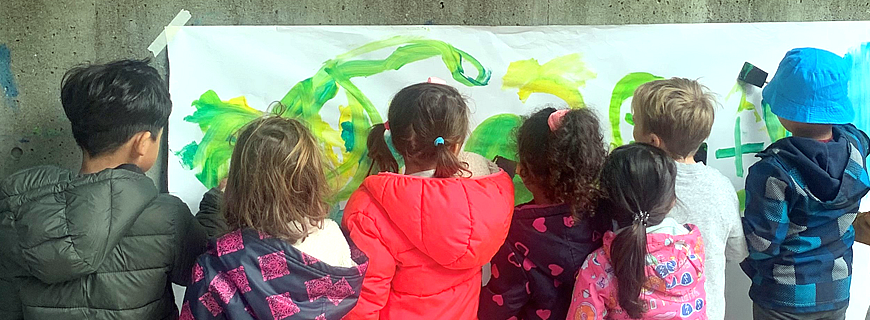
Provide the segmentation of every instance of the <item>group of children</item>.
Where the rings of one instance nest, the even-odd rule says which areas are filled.
[[[54,167],[36,167],[11,175],[0,186],[0,297],[1,319],[562,319],[724,319],[725,261],[739,262],[751,280],[755,319],[842,319],[848,306],[855,218],[860,200],[870,189],[865,160],[870,152],[870,138],[852,125],[845,62],[835,54],[813,48],[789,51],[762,96],[792,135],[768,146],[747,176],[745,218],[741,219],[738,197],[728,178],[693,159],[696,151],[712,130],[716,99],[697,81],[675,78],[640,85],[633,97],[634,143],[608,151],[596,115],[589,109],[559,110],[546,107],[526,117],[516,133],[517,172],[535,199],[515,207],[512,177],[485,158],[460,151],[468,133],[470,111],[459,91],[437,79],[404,88],[393,97],[385,123],[373,126],[367,142],[371,173],[347,202],[340,225],[328,218],[330,189],[320,145],[303,122],[272,115],[254,120],[236,134],[226,183],[206,193],[195,217],[178,198],[159,193],[144,173],[153,166],[171,107],[168,93],[156,70],[143,61],[125,61],[74,68],[64,77],[61,100],[84,156],[80,173]],[[180,312],[174,304],[171,283],[187,286]],[[482,286],[482,267],[488,266],[492,278]]]

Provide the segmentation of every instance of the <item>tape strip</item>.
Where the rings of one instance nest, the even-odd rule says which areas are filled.
[[[190,11],[182,9],[172,20],[148,47],[148,50],[156,57],[167,45],[172,39],[178,31],[179,27],[184,26],[188,22],[191,17]]]

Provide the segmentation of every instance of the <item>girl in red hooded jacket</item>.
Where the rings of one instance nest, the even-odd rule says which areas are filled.
[[[469,130],[469,110],[461,94],[453,86],[429,82],[406,87],[396,94],[389,107],[387,123],[374,126],[368,138],[369,157],[381,173],[368,177],[347,202],[342,222],[353,241],[370,257],[359,302],[345,319],[476,319],[481,285],[482,268],[495,254],[505,239],[510,223],[514,204],[512,180],[502,171],[487,175],[471,177],[467,163],[460,161],[458,154]],[[385,132],[389,132],[393,147],[404,162],[404,174],[397,174],[399,165],[385,139]]]

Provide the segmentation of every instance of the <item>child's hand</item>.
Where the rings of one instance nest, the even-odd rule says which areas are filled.
[[[219,183],[218,188],[221,192],[225,192],[226,187],[227,183],[227,178],[223,178]]]

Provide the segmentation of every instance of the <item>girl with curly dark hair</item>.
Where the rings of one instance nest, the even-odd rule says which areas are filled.
[[[603,233],[610,228],[609,220],[595,215],[599,195],[598,178],[607,155],[607,151],[596,115],[590,109],[559,110],[547,107],[527,117],[517,132],[518,173],[535,198],[531,202],[516,207],[507,239],[491,262],[492,278],[483,290],[478,315],[480,319],[563,319],[567,314],[576,273],[588,254],[601,246]]]

